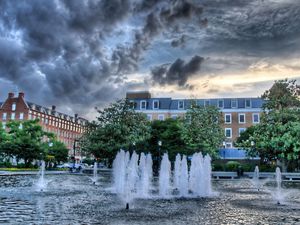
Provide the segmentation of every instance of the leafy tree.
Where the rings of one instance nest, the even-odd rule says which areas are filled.
[[[53,136],[49,133],[43,131],[41,126],[38,124],[38,120],[29,120],[24,122],[14,121],[8,121],[7,126],[8,132],[6,141],[1,145],[2,153],[9,157],[16,156],[17,160],[24,159],[26,165],[28,166],[33,160],[38,159],[42,159],[44,155],[43,147],[44,143],[43,140]]]
[[[133,108],[131,103],[126,99],[122,99],[112,103],[109,107],[102,110],[98,110],[99,115],[97,118],[98,121],[91,124],[90,123],[88,131],[82,139],[82,149],[88,153],[92,154],[97,158],[108,158],[112,159],[118,150],[121,148],[129,149],[132,144],[134,143],[138,144],[145,141],[149,137],[150,131],[150,127],[145,115],[141,113],[135,112]]]
[[[237,144],[242,147],[246,148],[248,155],[252,156],[258,154],[262,160],[266,159],[271,160],[277,160],[281,164],[283,171],[286,171],[287,165],[300,158],[300,111],[298,108],[300,104],[299,95],[299,87],[294,81],[282,80],[278,81],[275,81],[274,85],[261,96],[266,101],[263,108],[264,108],[261,119],[260,124],[247,129],[246,133],[241,135],[241,137],[237,140]]]
[[[261,97],[266,101],[264,105],[263,106],[264,109],[269,110],[279,110],[287,108],[292,108],[299,107],[300,105],[299,97],[300,93],[300,86],[296,84],[296,80],[290,80],[284,79],[286,80],[281,80],[275,81],[275,82],[270,89],[265,91]]]
[[[45,150],[46,156],[46,161],[53,162],[54,164],[58,164],[62,162],[66,162],[68,159],[68,150],[64,143],[61,142],[54,139],[53,139],[51,140],[50,140],[49,144],[48,144],[44,147],[46,151]]]
[[[222,118],[221,113],[216,107],[212,106],[207,106],[205,107],[192,104],[192,106],[187,112],[183,124],[182,137],[188,147],[189,151],[194,152],[201,151],[205,154],[209,154],[213,157],[218,157],[218,148],[220,147],[220,143],[224,140],[224,134],[223,130],[221,126],[222,122]]]
[[[168,152],[170,160],[174,160],[177,153],[185,154],[189,154],[188,153],[183,140],[181,136],[182,128],[182,121],[179,119],[167,119],[163,121],[157,120],[156,120],[151,123],[151,138],[149,139],[147,148],[151,152],[154,157],[157,157],[159,154],[158,149],[159,151],[158,141],[161,141],[162,145],[160,148],[161,154],[164,152]]]

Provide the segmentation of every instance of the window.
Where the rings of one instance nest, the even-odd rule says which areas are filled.
[[[48,119],[46,117],[45,122],[45,124],[48,124]]]
[[[246,99],[245,102],[245,108],[251,108],[251,99]]]
[[[232,99],[231,102],[231,108],[237,108],[237,99]]]
[[[7,113],[3,113],[2,118],[4,120],[8,119],[7,118]]]
[[[23,129],[23,124],[21,123],[20,122],[19,129]]]
[[[226,148],[232,148],[232,142],[226,142],[225,145]]]
[[[141,110],[146,109],[146,101],[141,101],[140,104],[140,108]]]
[[[231,124],[231,114],[225,114],[225,124]]]
[[[154,100],[153,103],[153,109],[159,109],[159,100]]]
[[[159,114],[158,116],[158,120],[159,120],[163,121],[164,119],[164,114]]]
[[[11,120],[14,120],[15,118],[15,113],[11,113]]]
[[[179,102],[178,100],[178,109],[184,109],[184,101],[180,100]]]
[[[6,127],[6,122],[2,122],[2,126],[4,130]]]
[[[239,128],[239,132],[238,130],[239,134],[240,137],[241,134],[242,133],[247,129],[245,128]]]
[[[19,119],[22,120],[24,119],[24,113],[20,113],[19,115]]]
[[[13,103],[12,106],[12,111],[15,111],[16,109],[16,103]]]
[[[230,138],[232,138],[232,129],[230,128],[225,128],[225,137]]]
[[[134,109],[135,109],[137,104],[136,103],[135,101],[131,100],[130,103],[131,108]],[[68,117],[67,118],[68,120]]]
[[[209,106],[210,104],[210,100],[205,100],[204,102],[204,106]]]
[[[260,118],[259,113],[253,113],[252,115],[252,119],[253,123],[259,123],[260,122]]]
[[[171,117],[173,119],[177,119],[178,117],[178,115],[176,114],[172,114]]]
[[[28,117],[30,121],[32,118],[32,114],[28,114],[30,115]]]
[[[224,100],[218,100],[218,107],[220,108],[224,108]]]
[[[151,114],[147,114],[147,119],[148,121],[152,121],[152,115]]]
[[[245,115],[246,114],[238,114],[239,119],[239,123],[245,123],[246,122]]]

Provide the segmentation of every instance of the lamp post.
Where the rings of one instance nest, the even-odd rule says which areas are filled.
[[[224,140],[222,144],[223,148],[223,159],[225,159],[225,153],[226,149],[225,151],[226,146],[226,142]]]
[[[162,141],[158,141],[158,151],[159,155],[158,153],[159,157],[159,161],[161,157],[161,151]]]
[[[76,149],[78,141],[78,139],[74,139],[73,148],[73,169],[75,169],[75,164],[76,160],[75,157],[76,153]]]
[[[135,150],[136,142],[133,142],[133,153]]]

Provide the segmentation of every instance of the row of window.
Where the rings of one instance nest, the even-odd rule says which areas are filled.
[[[238,113],[238,124],[239,122],[241,124],[246,123],[246,114],[244,113]],[[232,114],[230,113],[226,113],[224,116],[224,120],[225,124],[231,124],[232,122]],[[259,123],[260,121],[260,114],[258,113],[253,113],[252,116],[252,123]]]
[[[141,102],[140,100],[140,110],[146,110],[147,108],[147,102],[146,100],[142,100]],[[152,104],[152,108],[154,109],[158,109],[160,108],[160,104],[159,100],[153,100]],[[178,100],[178,102],[177,109],[182,110],[184,109],[184,100]],[[236,108],[238,107],[238,103],[237,99],[231,99],[231,108]],[[225,100],[221,99],[217,101],[217,106],[220,108],[224,108],[224,101]],[[252,104],[251,103],[251,99],[246,99],[245,102],[245,108],[251,108]],[[210,100],[204,100],[204,106],[208,106],[211,105]]]
[[[8,119],[7,114],[8,113],[3,113],[2,116],[2,120],[4,121]],[[15,120],[16,118],[16,113],[12,113],[11,112],[10,117],[11,120]],[[19,120],[23,120],[24,118],[24,113],[19,113]]]
[[[225,137],[228,138],[232,138],[232,128],[225,128]],[[238,131],[238,136],[240,136],[240,134],[246,130],[246,128],[239,128]]]

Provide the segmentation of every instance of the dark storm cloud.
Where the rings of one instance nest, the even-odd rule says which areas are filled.
[[[300,6],[297,1],[225,0],[212,1],[208,0],[90,0],[83,1],[63,0],[50,1],[46,0],[23,1],[19,0],[2,0],[0,4],[0,78],[19,87],[31,100],[41,104],[54,104],[67,106],[83,112],[85,108],[91,108],[95,105],[124,96],[126,88],[140,87],[140,83],[133,85],[127,79],[130,73],[137,73],[141,70],[147,73],[155,65],[161,65],[152,70],[151,77],[155,83],[164,85],[175,84],[183,88],[193,88],[187,84],[187,80],[200,69],[203,58],[197,55],[187,62],[182,60],[198,54],[206,58],[210,57],[201,68],[212,73],[222,71],[228,67],[240,69],[252,63],[243,58],[252,57],[252,58],[280,56],[288,57],[292,53],[299,56]],[[172,65],[164,63],[176,60]],[[155,45],[163,47],[155,49]],[[151,80],[146,86],[152,84]]]
[[[162,85],[172,84],[176,84],[181,87],[190,87],[187,83],[188,78],[200,70],[201,63],[202,63],[204,59],[196,54],[189,62],[185,62],[185,61],[181,59],[177,59],[174,63],[169,66],[167,65],[163,65],[154,67],[151,71],[153,82]]]

